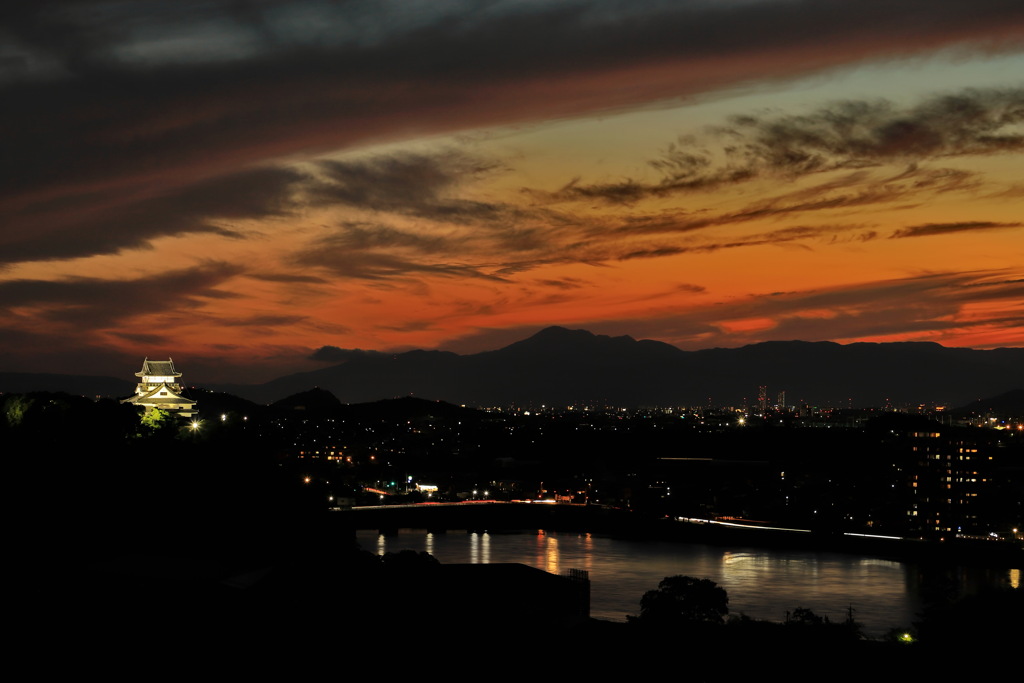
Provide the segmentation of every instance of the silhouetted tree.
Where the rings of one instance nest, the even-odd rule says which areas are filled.
[[[861,626],[853,618],[854,609],[852,605],[848,608],[846,618],[841,622],[833,622],[826,616],[817,615],[809,608],[798,607],[791,612],[786,613],[785,625],[790,635],[799,635],[804,638],[811,638],[818,642],[843,642],[861,639]]]
[[[788,625],[813,627],[829,624],[830,622],[827,616],[823,617],[816,614],[809,608],[797,607],[791,612],[787,612],[785,623]]]
[[[688,576],[679,575],[665,578],[659,583],[657,590],[648,591],[641,599],[641,613],[634,621],[645,624],[672,626],[679,626],[701,624],[721,624],[728,613],[728,599],[727,592],[710,579],[700,579]]]

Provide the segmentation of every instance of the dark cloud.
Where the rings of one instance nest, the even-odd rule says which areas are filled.
[[[152,238],[187,233],[209,232],[237,237],[237,233],[220,226],[215,222],[279,215],[287,210],[289,188],[303,177],[293,171],[277,167],[244,171],[220,177],[198,181],[187,187],[166,192],[158,187],[141,189],[138,196],[117,196],[111,191],[86,193],[57,202],[42,202],[11,211],[0,229],[0,262],[58,258],[70,258],[114,252],[124,248],[145,246]]]
[[[369,210],[409,215],[440,221],[456,222],[492,219],[501,212],[502,206],[450,197],[450,192],[462,184],[499,167],[497,163],[476,157],[459,150],[448,150],[430,155],[409,153],[382,155],[360,160],[320,161],[317,166],[324,180],[307,191],[312,203],[342,204]]]
[[[597,263],[601,261],[659,257],[774,244],[788,244],[808,249],[807,240],[864,241],[876,238],[878,234],[859,225],[788,226],[777,230],[708,241],[637,243],[636,236],[680,235],[710,228],[903,201],[923,201],[923,196],[973,188],[978,182],[972,173],[943,168],[930,169],[911,164],[896,173],[877,177],[862,170],[849,172],[805,188],[783,192],[729,213],[691,212],[671,208],[654,214],[633,213],[620,216],[576,215],[543,207],[524,209],[493,205],[473,215],[473,232],[442,231],[429,226],[396,227],[380,221],[348,221],[327,229],[328,233],[295,257],[302,266],[323,266],[345,277],[378,280],[404,278],[414,274],[503,278],[551,263]],[[344,165],[346,182],[331,187],[321,179],[314,181],[312,194],[317,202],[344,202],[360,208],[441,221],[435,207],[445,202],[460,202],[451,197],[466,179],[491,168],[490,163],[450,149],[434,157],[426,155],[397,155],[371,158]],[[453,264],[447,254],[460,254],[467,261]]]
[[[1024,88],[998,90],[970,90],[930,98],[913,107],[901,109],[884,100],[838,102],[804,116],[742,117],[733,120],[731,127],[720,130],[719,134],[734,142],[728,150],[731,157],[742,160],[744,166],[777,170],[795,175],[834,168],[859,168],[892,161],[914,162],[935,157],[1001,153],[1024,150],[1024,139],[1017,127],[1024,119]]]
[[[294,257],[299,264],[323,268],[340,277],[367,280],[380,280],[403,279],[417,276],[428,275],[447,277],[463,277],[499,281],[505,280],[501,276],[490,273],[477,266],[463,263],[430,262],[414,260],[394,254],[375,252],[357,252],[351,251],[336,243],[331,239],[327,239],[314,248],[301,252]]]
[[[531,259],[519,259],[507,261],[493,271],[495,275],[502,277],[510,277],[519,273],[526,272],[541,266],[571,263],[583,263],[596,267],[604,267],[605,265],[602,261],[607,258],[607,254],[590,257],[583,253],[575,253],[571,255],[552,257],[541,256]],[[569,245],[566,249],[575,249],[577,245]]]
[[[151,334],[136,332],[121,332],[112,332],[115,337],[129,341],[140,346],[160,346],[166,343],[166,336],[158,334]]]
[[[705,287],[689,283],[680,283],[675,286],[675,291],[680,291],[692,293],[703,293],[707,291]]]
[[[648,163],[663,175],[658,182],[644,183],[628,178],[618,182],[585,184],[577,177],[555,192],[525,190],[531,196],[547,201],[579,201],[600,200],[609,204],[631,205],[645,199],[745,182],[766,175],[796,177],[826,171],[869,168],[890,163],[905,164],[906,172],[886,180],[886,184],[914,178],[914,189],[941,192],[957,189],[971,174],[953,169],[921,169],[918,162],[956,156],[997,154],[1024,150],[1024,138],[1019,127],[1024,121],[1024,88],[997,90],[970,90],[926,99],[917,106],[901,109],[886,100],[837,102],[804,116],[734,116],[729,125],[712,128],[704,139],[688,135],[669,145],[662,155]]]
[[[1024,279],[1011,279],[1009,280],[991,280],[967,283],[963,286],[963,290],[957,293],[958,300],[967,301],[1006,300],[1011,303],[1013,300],[1024,301]]]
[[[299,191],[304,200],[316,205],[341,206],[381,214],[380,220],[346,220],[326,228],[323,234],[292,257],[298,265],[323,267],[340,276],[369,280],[401,279],[416,275],[439,275],[504,280],[507,275],[553,261],[549,255],[566,247],[553,233],[569,220],[550,209],[524,209],[507,204],[481,203],[456,196],[480,174],[491,172],[498,165],[460,150],[448,149],[436,154],[398,154],[374,156],[356,160],[319,162],[310,182]],[[451,254],[461,254],[465,262],[452,262]],[[526,255],[533,258],[509,260],[512,254]],[[559,262],[572,260],[560,255]]]
[[[78,277],[55,281],[33,280],[13,280],[0,283],[0,310],[5,310],[8,316],[33,316],[46,321],[69,325],[85,330],[95,331],[123,322],[135,316],[166,311],[180,311],[199,306],[204,298],[222,298],[233,295],[217,289],[218,285],[243,272],[239,266],[221,263],[213,263],[186,269],[131,280],[106,280]]]
[[[630,179],[625,179],[620,182],[592,184],[581,184],[581,178],[576,177],[560,189],[552,193],[545,193],[525,188],[524,192],[534,196],[544,197],[550,200],[585,200],[598,199],[611,204],[617,204],[630,205],[660,192],[659,188]]]
[[[907,0],[903,2],[827,0],[745,3],[582,2],[556,3],[439,3],[416,12],[399,12],[389,3],[331,3],[294,1],[177,3],[156,1],[147,3],[37,2],[3,10],[3,26],[12,46],[1,91],[0,128],[18,133],[5,138],[0,156],[0,208],[7,213],[35,201],[61,201],[99,190],[130,198],[157,182],[170,194],[198,179],[283,156],[342,148],[372,140],[577,114],[708,90],[750,79],[793,75],[872,58],[907,55],[952,44],[981,43],[989,50],[1015,45],[1024,31],[1024,7],[1016,0]],[[974,102],[948,101],[910,118],[888,118],[848,144],[851,152],[904,156],[938,151],[933,128],[923,126],[925,112],[943,122],[942,132],[968,126],[969,133],[956,138],[961,149],[990,150],[1018,144],[971,108]],[[789,166],[836,147],[827,124],[817,120],[741,126],[754,140],[753,155]],[[678,183],[694,175],[695,160],[676,159]],[[794,145],[793,127],[821,129],[819,136]],[[434,207],[458,213],[467,209],[456,204]],[[346,186],[358,200],[359,186]]]
[[[410,249],[421,254],[432,254],[449,251],[454,245],[453,240],[444,235],[435,233],[419,233],[398,229],[387,225],[361,222],[347,222],[335,228],[330,236],[319,240],[322,247],[350,251],[364,251],[376,249]]]
[[[492,172],[499,165],[461,150],[447,149],[433,155],[405,153],[373,156],[355,160],[318,162],[310,179],[299,191],[302,201],[321,206],[337,206],[381,214],[379,219],[346,220],[325,228],[324,234],[295,256],[295,261],[304,266],[323,266],[344,277],[379,280],[405,277],[413,273],[503,279],[511,270],[534,268],[539,258],[504,262],[503,255],[515,253],[537,256],[564,246],[552,237],[552,230],[567,219],[548,209],[525,209],[508,204],[478,202],[457,196],[480,175]],[[460,254],[471,262],[455,263],[438,255]],[[474,263],[482,261],[491,264],[485,267]]]
[[[960,232],[1012,228],[1021,227],[1024,223],[1017,222],[1013,223],[1002,223],[987,221],[975,221],[971,222],[941,223],[927,224],[912,226],[895,231],[890,238],[904,238],[941,235]]]
[[[535,281],[540,285],[546,287],[551,287],[564,290],[572,290],[581,288],[589,284],[583,279],[566,277],[558,279],[542,279]]]
[[[727,249],[769,245],[782,245],[796,243],[801,248],[809,249],[811,247],[801,243],[805,240],[823,237],[827,235],[831,236],[830,242],[839,241],[841,233],[858,230],[860,226],[827,225],[829,226],[793,226],[772,231],[744,236],[728,241],[714,241],[682,245],[665,245],[627,251],[616,256],[616,260],[630,260],[640,258],[655,258],[680,254],[710,252]],[[871,234],[862,232],[855,235],[853,239],[864,241],[872,238]]]
[[[326,284],[328,280],[315,276],[280,273],[248,273],[247,276],[257,279],[272,282],[276,282],[288,284]]]
[[[941,318],[941,310],[931,306],[921,306],[906,302],[899,302],[867,311],[841,312],[829,317],[793,315],[781,319],[771,331],[771,338],[778,339],[819,340],[824,341],[907,334],[919,335],[923,333],[934,332],[958,328],[963,325],[955,321]]]
[[[635,239],[623,246],[616,243],[616,238],[671,236],[667,239],[717,227],[786,218],[799,219],[802,215],[902,202],[901,208],[924,201],[931,195],[975,188],[979,182],[973,174],[945,169],[923,169],[915,167],[905,169],[896,175],[877,178],[862,171],[852,172],[805,188],[781,193],[751,203],[737,211],[721,213],[666,210],[653,214],[635,213],[623,217],[581,216],[575,229],[563,231],[570,237],[581,234],[589,239],[588,249],[575,248],[570,252],[584,260],[646,258],[768,244],[799,243],[810,239],[827,240],[834,243],[846,241],[867,241],[878,237],[877,232],[860,224],[800,225],[749,235],[737,235],[723,241],[720,235],[701,241],[702,236],[694,233],[682,241],[637,244]]]
[[[949,295],[962,285],[980,279],[978,274],[940,273],[895,280],[887,280],[851,286],[756,296],[726,306],[720,319],[732,317],[784,316],[803,313],[808,310],[823,311],[835,311],[852,307],[877,307],[881,302],[929,299],[942,302],[943,315],[949,312]]]
[[[431,320],[414,320],[392,325],[378,325],[377,329],[387,330],[397,332],[417,332],[427,330],[435,329],[435,322]]]
[[[109,344],[99,343],[89,334],[56,334],[10,328],[5,324],[0,326],[0,366],[9,371],[30,372],[61,373],[84,375],[107,375],[133,381],[132,373],[136,372],[144,355],[130,354],[112,349]],[[166,342],[166,337],[158,345],[143,341],[141,346],[154,349],[153,358]]]
[[[218,319],[219,324],[236,327],[260,327],[262,328],[285,327],[297,324],[306,321],[308,316],[272,315],[255,315],[244,318],[230,319]]]

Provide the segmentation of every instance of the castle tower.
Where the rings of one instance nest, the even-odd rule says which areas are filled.
[[[133,397],[121,401],[145,407],[147,411],[156,408],[184,417],[195,415],[195,401],[182,395],[183,390],[177,379],[182,375],[175,368],[171,359],[164,361],[149,361],[147,357],[143,363],[142,370],[134,374],[141,379]]]

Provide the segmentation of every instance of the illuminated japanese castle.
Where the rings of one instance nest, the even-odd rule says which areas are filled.
[[[176,370],[171,359],[164,361],[151,361],[146,358],[143,363],[142,370],[134,374],[141,379],[133,397],[121,401],[145,407],[147,411],[156,408],[184,417],[188,417],[194,414],[196,401],[182,396],[182,388],[178,381],[181,373]]]

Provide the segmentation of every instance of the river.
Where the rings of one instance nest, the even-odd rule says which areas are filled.
[[[428,552],[443,563],[524,563],[558,575],[572,569],[588,570],[591,581],[591,617],[616,621],[638,613],[640,597],[666,576],[683,575],[712,579],[728,591],[730,614],[783,622],[787,612],[802,606],[834,621],[842,621],[852,605],[855,620],[862,624],[866,635],[876,638],[892,628],[911,626],[932,594],[964,594],[988,586],[1019,585],[1020,569],[1003,570],[921,567],[910,563],[834,553],[625,540],[587,533],[533,531],[514,533],[471,533],[452,531],[438,534],[419,529],[400,529],[397,536],[383,536],[374,531],[357,531],[357,540],[363,549],[380,554],[407,549]]]

